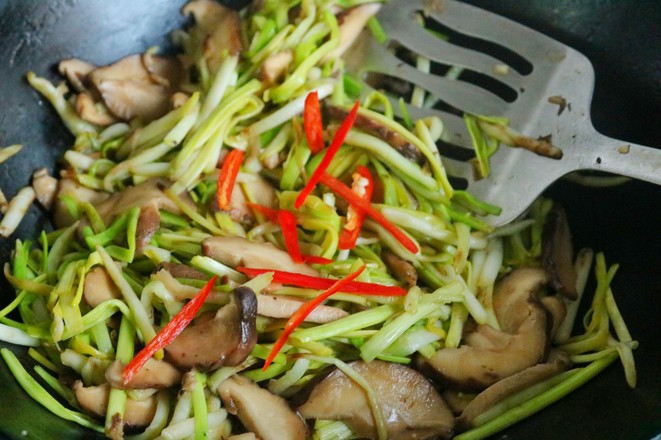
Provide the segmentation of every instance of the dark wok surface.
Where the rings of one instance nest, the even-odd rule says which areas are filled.
[[[547,193],[567,206],[577,248],[587,246],[606,253],[608,263],[622,263],[612,289],[633,335],[641,344],[635,352],[640,385],[634,390],[627,388],[620,365],[613,366],[581,390],[497,437],[511,439],[616,439],[649,439],[661,432],[661,339],[658,334],[661,311],[661,188],[635,181],[616,188],[588,189],[564,181],[553,186]],[[54,64],[59,60],[72,55],[100,65],[154,45],[167,45],[167,33],[185,23],[178,13],[182,0],[64,0],[40,1],[0,0],[0,145],[23,143],[26,149],[0,167],[0,186],[9,198],[30,181],[32,170],[46,165],[52,170],[72,139],[49,106],[23,80],[26,70],[55,79]],[[570,45],[587,55],[595,66],[597,81],[592,115],[596,128],[604,134],[657,147],[661,146],[661,36],[657,29],[661,19],[661,2],[651,1],[586,0],[579,2],[567,0],[522,2],[514,0],[469,0],[473,3],[528,25]],[[14,382],[0,361],[0,438],[92,438],[92,434],[58,419],[34,403]],[[0,263],[7,261],[14,239],[33,237],[48,224],[43,212],[35,207],[10,240],[0,239]],[[14,296],[3,277],[0,281],[0,304],[6,304]]]

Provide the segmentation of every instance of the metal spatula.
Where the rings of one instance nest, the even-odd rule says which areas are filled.
[[[551,136],[552,143],[564,152],[560,160],[540,156],[524,149],[502,146],[491,159],[491,173],[488,178],[476,179],[473,167],[465,160],[443,159],[449,174],[465,180],[471,194],[503,208],[501,215],[488,217],[487,221],[496,227],[516,218],[554,181],[575,170],[594,170],[618,174],[661,184],[661,150],[605,137],[595,130],[590,119],[590,106],[594,83],[594,71],[588,59],[573,49],[518,23],[475,7],[452,0],[392,0],[381,7],[378,18],[389,39],[384,45],[371,39],[363,43],[357,73],[363,79],[376,76],[386,76],[421,87],[439,100],[430,108],[408,108],[413,118],[437,113],[444,122],[443,144],[450,144],[465,149],[473,146],[460,113],[506,117],[514,130],[533,138]],[[431,73],[424,73],[411,62],[411,54],[432,61]],[[457,78],[452,77],[458,67],[463,73]]]

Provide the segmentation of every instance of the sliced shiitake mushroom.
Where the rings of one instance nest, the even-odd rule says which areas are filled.
[[[527,368],[521,371],[501,380],[490,386],[476,396],[466,405],[457,421],[458,427],[462,431],[472,428],[474,420],[498,403],[506,398],[554,376],[565,370],[569,367],[570,363],[569,357],[565,352],[557,351],[551,351],[548,361]],[[488,420],[484,419],[482,423]]]
[[[368,383],[375,395],[385,420],[389,439],[406,439],[451,438],[454,427],[454,417],[446,403],[428,380],[420,373],[406,366],[377,360],[368,363],[361,361],[352,362],[350,366]],[[314,386],[306,402],[297,408],[300,414],[307,419],[341,420],[356,434],[361,438],[376,439],[377,433],[374,418],[365,390],[339,369],[334,369],[330,374]]]
[[[258,307],[257,311],[259,315],[275,318],[288,318],[303,305],[303,301],[293,298],[276,295],[261,294],[257,296],[258,303]],[[326,305],[319,305],[310,312],[305,318],[305,322],[324,323],[330,322],[339,319],[348,315],[348,312],[340,308]]]
[[[53,220],[57,228],[61,228],[73,224],[76,220],[71,214],[64,200],[64,197],[70,197],[79,202],[88,202],[94,205],[101,203],[111,195],[106,192],[94,190],[78,184],[75,180],[68,178],[59,179],[57,193],[53,207]]]
[[[166,361],[150,358],[132,378],[128,383],[124,383],[123,377],[125,366],[119,361],[113,361],[106,370],[105,376],[107,381],[113,388],[124,389],[133,389],[166,388],[175,385],[181,381],[182,375],[177,369]]]
[[[291,409],[283,398],[261,387],[247,378],[235,375],[222,382],[217,389],[223,403],[229,412],[237,416],[246,429],[254,433],[256,437],[265,440],[303,440],[307,438],[307,427],[301,418]]]
[[[549,344],[549,322],[546,310],[538,299],[549,278],[544,270],[536,268],[521,268],[510,273],[496,284],[493,296],[494,310],[500,326],[500,331],[486,325],[479,325],[477,330],[465,336],[463,345],[458,348],[446,348],[440,350],[426,362],[432,367],[432,372],[443,382],[461,391],[479,391],[502,379],[543,361],[546,357]]]
[[[83,287],[83,297],[86,303],[92,307],[95,307],[106,301],[114,299],[118,299],[122,297],[121,293],[105,268],[101,266],[98,266],[93,268],[86,274]]]
[[[203,54],[210,72],[215,74],[225,57],[239,54],[244,49],[241,37],[240,18],[238,12],[213,0],[195,0],[186,4],[182,10],[184,14],[192,14],[195,20],[196,25],[191,31],[204,41],[203,48]]]
[[[396,254],[388,250],[383,250],[381,253],[381,257],[383,261],[392,273],[395,279],[405,284],[409,288],[417,285],[418,275],[414,266],[409,262],[396,255]]]
[[[111,221],[133,207],[140,207],[140,215],[138,219],[136,234],[136,247],[138,251],[148,244],[154,234],[160,226],[160,209],[176,214],[181,212],[178,206],[166,196],[163,190],[170,186],[171,182],[163,178],[152,178],[134,186],[130,186],[120,192],[116,193],[96,206],[97,211],[104,220]]]
[[[238,365],[245,360],[252,350],[257,340],[256,322],[257,302],[255,294],[250,288],[241,286],[234,289],[232,293],[230,303],[220,308],[213,317],[205,316],[196,319],[177,336],[172,343],[165,347],[167,359],[175,365],[184,369],[197,368],[205,371],[225,365],[230,366]]]
[[[128,56],[110,65],[95,69],[87,75],[87,79],[101,98],[105,105],[113,115],[123,120],[130,120],[134,118],[140,118],[143,122],[148,122],[162,116],[170,110],[170,100],[180,80],[182,73],[181,65],[177,58],[171,57],[163,57],[147,53]]]
[[[573,262],[574,255],[572,238],[566,214],[563,208],[556,204],[548,215],[543,231],[542,262],[543,266],[551,276],[551,287],[567,298],[573,300],[577,299],[578,295],[576,288],[577,275]]]
[[[252,268],[262,268],[287,271],[305,274],[314,276],[318,276],[318,272],[309,265],[302,263],[295,263],[287,252],[276,247],[270,243],[266,242],[253,242],[241,237],[235,236],[222,237],[218,236],[205,239],[202,243],[202,251],[204,255],[214,259],[226,265],[233,267],[242,266]]]
[[[85,387],[81,381],[76,381],[73,386],[73,390],[77,401],[81,409],[87,413],[94,416],[102,417],[106,416],[110,387],[107,383],[102,385]],[[126,402],[126,407],[123,418],[123,423],[128,426],[135,427],[143,427],[149,425],[155,414],[157,403],[155,396],[153,395],[141,400],[136,400],[128,398]]]

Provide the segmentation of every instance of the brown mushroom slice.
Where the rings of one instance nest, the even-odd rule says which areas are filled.
[[[249,379],[242,376],[234,375],[222,382],[217,389],[223,403],[228,412],[237,416],[247,430],[253,432],[257,438],[264,440],[303,440],[307,438],[307,427],[301,418],[291,409],[283,398],[261,387]]]
[[[61,228],[73,224],[76,220],[69,211],[62,197],[69,197],[79,202],[88,202],[94,205],[102,202],[109,197],[108,193],[87,188],[79,184],[72,179],[67,178],[59,179],[57,194],[53,208],[54,210],[53,219],[57,228]]]
[[[492,407],[506,398],[515,394],[552,377],[566,370],[570,365],[570,361],[568,355],[563,352],[557,351],[552,351],[547,362],[532,366],[501,380],[490,386],[476,396],[466,406],[457,421],[458,426],[462,431],[467,430],[473,427],[473,421],[479,416]]]
[[[123,298],[122,297],[121,293],[104,267],[98,266],[93,268],[86,274],[83,287],[83,297],[86,303],[91,307],[95,307],[108,300]]]
[[[549,214],[543,232],[542,264],[551,277],[551,287],[559,293],[571,300],[576,300],[578,297],[576,286],[577,275],[573,262],[574,255],[572,237],[565,211],[556,204]]]
[[[156,273],[161,270],[167,271],[172,277],[177,278],[198,279],[203,280],[207,280],[209,277],[204,273],[187,265],[183,264],[174,263],[168,262],[163,262],[158,264],[154,271]]]
[[[466,344],[456,348],[441,349],[427,361],[441,381],[461,391],[480,391],[498,381],[544,360],[546,356],[549,342],[547,312],[537,297],[549,278],[544,271],[536,268],[521,268],[510,273],[496,284],[493,297],[494,311],[502,330],[496,330],[486,325],[480,325],[474,334],[466,335]]]
[[[302,263],[295,263],[287,252],[276,247],[270,243],[266,242],[253,242],[241,237],[233,236],[228,237],[211,237],[202,241],[202,254],[229,266],[234,267],[241,266],[252,268],[261,268],[294,272],[318,277],[319,273],[309,265]]]
[[[562,322],[564,321],[567,313],[567,308],[564,301],[558,296],[554,295],[555,296],[546,296],[541,298],[541,302],[545,309],[548,311],[551,324],[550,327],[549,334],[552,340],[554,339]]]
[[[48,210],[52,207],[56,197],[58,186],[58,180],[55,178],[49,175],[47,168],[40,168],[33,173],[32,180],[32,186],[35,192],[37,199],[42,206]]]
[[[101,217],[107,221],[111,221],[133,207],[141,207],[136,233],[136,248],[140,251],[151,239],[160,226],[160,209],[177,214],[181,212],[177,205],[164,194],[163,189],[171,185],[168,180],[160,178],[152,178],[135,186],[131,186],[118,193],[114,194],[109,198],[96,206],[97,211]]]
[[[405,260],[388,250],[381,251],[381,257],[383,261],[390,270],[396,280],[404,283],[409,289],[417,284],[418,275],[414,266],[409,262]]]
[[[160,84],[164,80],[171,84],[176,84],[181,74],[181,67],[179,61],[173,57],[162,57],[155,55],[148,56],[148,66],[145,65],[145,59],[143,54],[134,54],[121,59],[113,64],[97,68],[89,73],[88,77],[91,84],[98,88],[99,84],[105,81],[112,80],[124,80],[147,83]]]
[[[76,91],[81,92],[87,89],[85,82],[89,73],[96,69],[96,66],[81,60],[73,58],[61,60],[57,67],[60,74],[66,77],[69,82],[74,88]]]
[[[382,4],[376,3],[367,3],[350,8],[338,16],[340,38],[340,42],[338,47],[331,51],[323,57],[322,62],[332,61],[342,56],[347,49],[351,46],[358,37],[364,28],[368,20],[375,15],[379,10]]]
[[[123,375],[125,367],[120,361],[115,361],[110,364],[106,370],[105,376],[107,381],[112,387],[120,389],[145,389],[154,388],[158,389],[171,387],[181,381],[182,375],[175,367],[165,361],[150,358],[138,372],[132,378],[126,385],[123,380]]]
[[[370,386],[375,395],[384,417],[389,439],[404,439],[451,438],[454,427],[454,417],[446,403],[428,380],[420,373],[404,365],[379,361],[368,362],[357,361],[349,364]],[[370,405],[365,390],[346,375],[340,369],[335,369],[313,388],[307,401],[298,408],[299,413],[306,419],[342,420],[360,438],[377,438],[375,423]]]
[[[262,294],[257,296],[257,313],[260,315],[273,318],[288,318],[303,305],[303,302],[297,299],[274,295],[266,295]],[[327,323],[339,319],[348,315],[349,313],[337,307],[322,305],[318,305],[305,319],[306,322],[321,323]]]
[[[179,61],[175,58],[168,58],[152,55],[148,57],[148,66],[145,66],[143,55],[136,54],[124,58],[111,65],[98,68],[89,73],[88,77],[90,82],[95,88],[112,114],[123,120],[129,120],[137,117],[147,122],[155,119],[165,114],[170,108],[170,98],[178,82],[181,74],[181,67]]]
[[[238,12],[213,0],[195,0],[186,4],[182,10],[184,14],[192,14],[196,23],[194,30],[200,33],[203,40],[203,54],[210,72],[215,74],[226,56],[236,55],[242,51],[243,47],[241,36],[240,19]]]
[[[110,387],[108,383],[98,386],[85,387],[80,380],[74,383],[73,389],[76,399],[81,409],[85,412],[94,416],[102,417],[106,416]],[[133,427],[143,427],[149,425],[155,414],[157,403],[155,396],[151,396],[142,400],[135,400],[128,398],[126,402],[126,408],[124,414],[124,424]]]
[[[387,143],[400,153],[401,155],[410,160],[420,164],[424,163],[425,158],[418,148],[413,145],[401,135],[382,124],[378,121],[374,120],[363,114],[358,114],[354,122],[354,126],[377,137]],[[339,121],[346,119],[350,110],[331,104],[326,104],[325,108],[329,118]]]
[[[222,366],[236,366],[245,360],[252,350],[257,340],[256,322],[257,302],[255,294],[249,287],[238,287],[233,290],[230,303],[220,308],[212,319],[200,319],[196,320],[182,331],[172,343],[165,347],[167,359],[178,367],[186,369],[195,368],[205,371]]]
[[[117,121],[115,117],[109,113],[107,108],[101,103],[95,102],[88,92],[81,92],[76,97],[75,105],[76,111],[81,118],[82,119],[93,124],[101,126],[107,126]]]
[[[109,80],[100,81],[96,87],[109,111],[120,119],[128,121],[137,117],[144,122],[149,122],[158,118],[166,114],[170,109],[170,99],[172,92],[170,89],[160,84],[154,84],[147,82],[128,80]]]

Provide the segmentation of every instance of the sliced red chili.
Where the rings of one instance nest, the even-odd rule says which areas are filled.
[[[295,208],[300,208],[309,194],[313,191],[320,178],[325,173],[333,158],[343,143],[346,136],[353,125],[356,117],[360,102],[356,101],[353,107],[348,115],[342,123],[335,134],[331,143],[321,161],[310,177],[307,183],[297,197],[295,203]]]
[[[333,260],[324,257],[311,255],[303,254],[302,256],[304,261],[307,263],[314,264],[320,264],[324,265],[333,263]]]
[[[252,277],[269,272],[273,273],[273,282],[321,290],[326,289],[333,285],[336,280],[292,272],[263,268],[258,268],[236,267],[238,271],[244,274]],[[393,285],[384,285],[357,281],[353,281],[343,286],[342,291],[348,293],[381,296],[403,296],[407,294],[407,290],[401,287]]]
[[[350,274],[346,277],[335,282],[326,290],[314,298],[302,304],[292,315],[287,322],[282,333],[276,341],[265,361],[263,370],[267,369],[284,345],[291,334],[305,319],[315,308],[332,295],[337,292],[342,290],[344,286],[352,281],[363,272],[366,266],[362,265],[359,269]]]
[[[237,176],[244,157],[244,153],[242,150],[234,149],[228,153],[224,160],[218,177],[217,186],[217,201],[219,209],[226,210],[230,210],[230,202],[232,193]]]
[[[194,318],[208,296],[215,282],[217,277],[213,276],[188,303],[186,303],[183,307],[156,335],[129,363],[126,367],[123,373],[123,380],[124,384],[129,383],[133,377],[152,356],[159,350],[171,343],[185,328]]]
[[[288,210],[282,209],[278,211],[278,221],[283,234],[286,249],[292,259],[296,263],[304,263],[303,257],[302,257],[298,240],[298,235],[295,216]]]
[[[415,243],[395,225],[387,219],[367,201],[359,197],[347,186],[339,180],[325,173],[320,178],[321,182],[350,203],[364,210],[366,214],[372,218],[395,237],[406,249],[413,253],[417,253],[419,249]]]
[[[278,223],[278,210],[262,205],[254,203],[248,202],[247,205],[252,209],[257,212],[261,214],[269,220],[274,223]]]
[[[315,91],[308,94],[305,101],[303,116],[304,131],[311,151],[316,154],[324,148],[323,129],[321,111],[317,92]]]
[[[348,209],[347,216],[348,220],[346,225],[341,231],[338,245],[339,249],[350,249],[354,248],[362,226],[366,214],[364,210],[357,206],[350,204]],[[355,182],[352,186],[352,191],[359,197],[368,202],[371,200],[374,187],[374,182],[371,174],[367,168],[361,165],[357,168],[356,173],[362,178],[367,179],[367,184],[363,187],[359,182]],[[364,191],[361,195],[359,188],[364,188]]]

